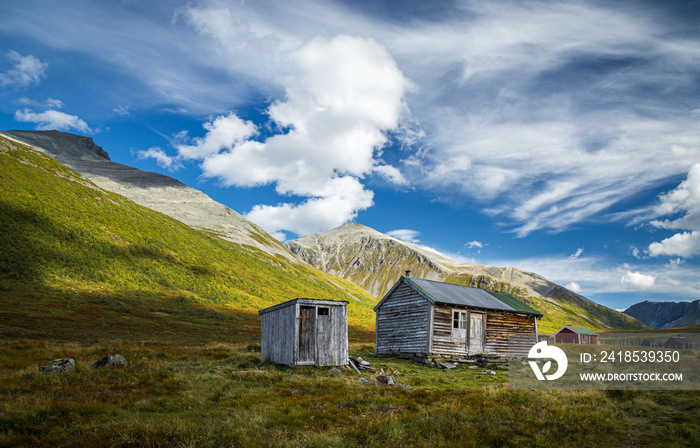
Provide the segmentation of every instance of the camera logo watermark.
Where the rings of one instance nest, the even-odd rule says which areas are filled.
[[[557,347],[549,346],[545,340],[534,345],[530,350],[528,356],[529,359],[552,359],[557,362],[557,371],[549,375],[545,375],[550,369],[552,365],[552,361],[547,361],[543,366],[541,371],[536,361],[529,360],[528,362],[536,376],[538,380],[555,380],[563,376],[567,369],[568,365],[568,360],[564,351]]]

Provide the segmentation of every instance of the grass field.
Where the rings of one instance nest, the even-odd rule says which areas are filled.
[[[448,370],[436,369],[405,360],[368,357],[374,348],[369,344],[353,343],[350,350],[412,388],[380,388],[358,382],[359,375],[348,369],[337,375],[325,368],[261,365],[258,345],[221,343],[191,345],[172,342],[125,341],[77,342],[17,341],[3,341],[0,346],[0,446],[165,446],[169,447],[270,446],[380,446],[384,447],[413,446],[697,446],[700,441],[700,396],[695,392],[607,391],[574,392],[513,391],[507,389],[507,370],[496,370],[497,375],[481,375],[464,367]],[[69,356],[77,360],[75,373],[48,376],[38,372],[38,367],[52,359]],[[129,368],[93,371],[90,364],[102,355],[120,353],[130,361]],[[373,373],[363,370],[362,377],[373,380]]]

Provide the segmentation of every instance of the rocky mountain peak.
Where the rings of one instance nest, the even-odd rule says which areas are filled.
[[[55,130],[39,131],[12,130],[10,131],[3,131],[4,134],[38,149],[49,153],[56,158],[56,156],[63,158],[80,159],[84,159],[98,161],[104,160],[111,161],[108,153],[101,147],[96,144],[90,137],[67,133]]]

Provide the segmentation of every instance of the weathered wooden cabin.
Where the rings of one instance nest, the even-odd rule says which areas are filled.
[[[375,307],[376,317],[376,354],[381,355],[410,355],[425,362],[431,362],[437,359],[458,359],[481,355],[494,355],[506,357],[524,357],[538,340],[537,320],[543,315],[509,294],[403,276],[397,282]]]
[[[598,344],[598,334],[586,328],[567,325],[555,333],[554,337],[555,343],[564,343],[585,344],[594,345]]]
[[[261,318],[261,356],[263,360],[269,358],[273,363],[288,365],[340,366],[348,364],[347,302],[298,298],[258,311]]]

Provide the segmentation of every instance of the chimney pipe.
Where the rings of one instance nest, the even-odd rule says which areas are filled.
[[[409,276],[411,271],[409,270],[411,269],[407,269],[405,272],[405,276],[409,277],[407,276]]]

